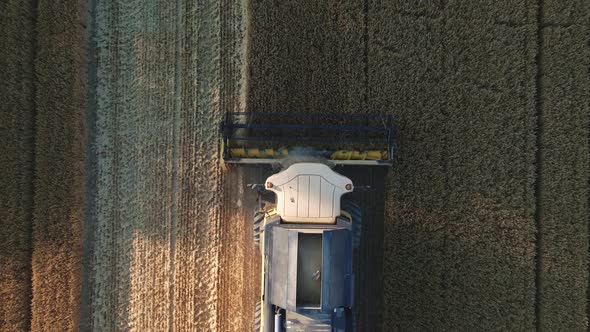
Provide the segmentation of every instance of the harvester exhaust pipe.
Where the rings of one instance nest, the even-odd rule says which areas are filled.
[[[282,327],[282,315],[279,310],[279,312],[275,313],[274,320],[274,332],[281,332],[283,331]]]

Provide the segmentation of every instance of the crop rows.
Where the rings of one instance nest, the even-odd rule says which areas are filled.
[[[587,2],[565,1],[545,1],[542,13],[542,44],[540,85],[541,93],[539,102],[541,123],[540,136],[539,220],[541,233],[539,270],[539,326],[541,330],[585,330],[588,326],[588,234],[590,187],[590,45],[590,6]]]
[[[3,154],[2,219],[7,221],[2,229],[0,253],[2,269],[0,282],[2,290],[0,330],[73,330],[78,329],[81,257],[80,259],[83,201],[83,160],[84,144],[83,113],[86,90],[83,66],[84,32],[81,22],[83,10],[75,0],[58,3],[40,1],[36,2],[10,2],[2,5],[3,43],[6,54],[2,56],[3,71],[6,75],[1,85],[3,100],[3,145],[6,149]],[[63,15],[63,20],[54,20],[57,15]]]
[[[218,149],[219,140],[218,125],[221,120],[220,103],[220,90],[219,48],[220,40],[219,3],[215,1],[196,2],[192,1],[183,1],[179,10],[179,42],[177,50],[177,89],[180,99],[177,105],[176,123],[178,134],[178,165],[176,173],[178,178],[175,193],[178,207],[176,213],[176,224],[171,245],[175,247],[173,279],[174,293],[171,312],[174,330],[182,331],[187,330],[202,331],[218,329],[219,320],[223,318],[218,312],[219,292],[218,288],[220,243],[220,213],[223,202],[223,193],[221,189],[221,170]]]
[[[445,74],[449,74],[445,84],[447,91],[447,160],[449,225],[447,231],[446,258],[449,263],[445,271],[447,309],[446,326],[459,330],[486,329],[531,329],[534,322],[535,224],[534,219],[535,139],[536,121],[535,101],[536,11],[534,6],[525,7],[524,2],[517,4],[500,4],[490,1],[488,6],[470,6],[458,1],[449,1],[445,14]]]
[[[384,301],[383,326],[399,330],[412,329],[428,329],[434,326],[442,327],[445,315],[444,270],[448,262],[445,258],[445,230],[449,222],[446,200],[446,143],[444,139],[446,130],[445,93],[442,89],[443,67],[441,36],[444,23],[438,18],[436,5],[412,5],[401,2],[369,2],[369,32],[371,36],[369,47],[370,68],[369,76],[371,108],[386,112],[394,112],[397,126],[396,164],[388,181],[388,200],[386,208],[383,261],[383,285]]]
[[[535,115],[534,109],[535,33],[534,8],[473,4],[451,1],[418,6],[400,3],[376,5],[370,26],[377,37],[368,56],[374,61],[373,84],[381,83],[387,89],[377,89],[371,99],[382,109],[391,108],[398,120],[399,150],[390,191],[390,205],[386,228],[384,260],[385,326],[391,324],[402,330],[414,327],[466,330],[483,329],[532,328],[534,319],[534,255],[535,235],[533,178]]]
[[[49,1],[38,1],[36,11],[36,58],[34,63],[36,82],[35,155],[35,169],[33,223],[33,232],[31,329],[36,331],[47,329],[63,331],[79,329],[79,312],[83,209],[84,199],[83,189],[84,173],[84,112],[86,92],[84,61],[84,28],[80,22],[84,20],[84,9],[78,1],[67,1],[56,3]],[[56,20],[60,15],[62,20]]]
[[[0,45],[4,45],[0,51],[0,69],[2,76],[0,83],[0,95],[2,99],[0,106],[0,191],[0,219],[2,223],[0,234],[0,331],[18,331],[30,329],[31,278],[31,223],[33,203],[32,181],[33,175],[34,103],[33,66],[34,19],[32,4],[21,1],[5,1],[0,6]]]
[[[247,98],[247,110],[254,112],[278,112],[284,114],[291,112],[306,113],[336,112],[349,113],[364,112],[363,106],[365,89],[362,3],[350,1],[324,1],[282,2],[263,1],[251,3],[251,43],[248,61],[249,70]]]

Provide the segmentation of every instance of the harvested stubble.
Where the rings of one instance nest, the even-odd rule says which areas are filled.
[[[35,183],[33,231],[32,284],[32,330],[74,331],[78,329],[81,261],[81,236],[83,213],[84,136],[83,123],[86,92],[84,62],[84,32],[82,24],[84,10],[78,1],[39,1],[37,9],[37,45],[35,65],[37,110],[36,117],[35,154]]]
[[[92,326],[94,330],[168,329],[168,315],[170,304],[170,235],[172,207],[172,185],[174,133],[175,17],[175,4],[139,1],[125,2],[97,2],[96,13],[97,88],[96,95],[97,104],[96,115],[97,189],[95,210],[91,217],[95,226],[93,258]]]
[[[33,77],[34,9],[31,2],[18,1],[3,1],[0,5],[0,44],[0,71],[3,75],[0,84],[0,224],[0,331],[23,331],[30,329],[31,275],[31,225],[33,197],[32,179],[33,175],[34,128]]]
[[[588,325],[588,241],[590,184],[590,3],[582,1],[545,1],[542,14],[542,44],[540,83],[540,133],[539,222],[541,231],[539,277],[539,326],[541,331],[568,330],[586,330]]]
[[[220,58],[220,5],[217,1],[199,2],[182,1],[179,11],[179,44],[177,50],[177,92],[181,98],[176,108],[177,150],[178,163],[176,174],[178,178],[175,193],[177,202],[176,219],[171,247],[174,247],[173,279],[174,295],[170,314],[173,328],[179,331],[192,330],[196,331],[219,330],[220,321],[232,313],[219,311],[219,259],[221,247],[220,242],[220,213],[224,198],[221,183],[221,163],[217,152],[219,139],[218,125],[222,118],[220,107]]]
[[[92,328],[96,330],[166,330],[173,327],[179,330],[202,330],[215,329],[216,324],[219,197],[219,165],[216,152],[219,117],[217,87],[218,6],[214,3],[157,1],[132,1],[98,2],[96,10],[97,90],[96,128],[97,192],[91,219],[95,226],[95,245],[93,257]]]

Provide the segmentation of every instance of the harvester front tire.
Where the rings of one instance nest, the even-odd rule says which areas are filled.
[[[341,209],[347,212],[351,215],[352,221],[352,225],[351,229],[352,235],[353,248],[357,249],[360,245],[361,238],[362,232],[362,228],[363,212],[360,204],[356,201],[349,199],[342,199],[341,204]]]
[[[261,322],[261,301],[257,301],[255,308],[254,318],[253,327],[253,331],[256,332],[260,332]]]
[[[253,221],[253,241],[255,246],[259,246],[260,245],[260,241],[261,229],[265,215],[266,214],[262,211],[257,210],[254,212]]]

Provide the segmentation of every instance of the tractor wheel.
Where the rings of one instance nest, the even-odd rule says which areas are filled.
[[[253,327],[253,331],[256,332],[260,332],[261,322],[261,302],[259,301],[257,301],[255,308],[254,318]]]
[[[347,212],[351,215],[352,219],[352,228],[351,226],[352,236],[353,248],[357,249],[360,245],[361,238],[362,232],[362,226],[363,212],[361,207],[358,202],[348,199],[342,199],[341,209]]]
[[[261,229],[265,215],[265,213],[264,212],[257,209],[254,213],[253,224],[253,239],[255,247],[260,245],[260,237]]]

